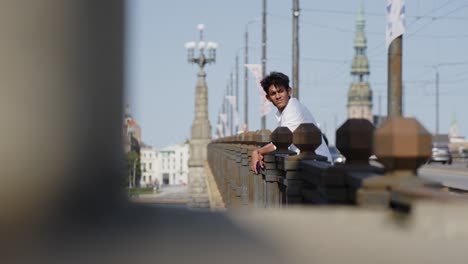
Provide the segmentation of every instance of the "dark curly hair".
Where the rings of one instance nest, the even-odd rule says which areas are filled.
[[[262,80],[261,81],[261,85],[267,95],[268,95],[268,90],[271,85],[274,85],[275,87],[280,86],[282,86],[289,90],[289,77],[286,75],[280,72],[270,72],[270,75],[268,75]]]

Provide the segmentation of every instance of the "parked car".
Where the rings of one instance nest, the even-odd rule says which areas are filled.
[[[346,160],[346,159],[335,146],[329,146],[329,150],[330,152],[334,163],[339,163],[344,164]]]
[[[433,143],[432,148],[432,152],[431,156],[428,161],[428,163],[436,162],[440,162],[443,164],[452,164],[452,155],[448,146],[448,144],[442,143]]]

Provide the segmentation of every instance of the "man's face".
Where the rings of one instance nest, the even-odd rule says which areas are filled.
[[[271,85],[268,90],[268,94],[266,95],[267,99],[273,103],[278,109],[281,113],[286,106],[287,105],[292,92],[290,88],[287,88],[283,86],[277,86]]]

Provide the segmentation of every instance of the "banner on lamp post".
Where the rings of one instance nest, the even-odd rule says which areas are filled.
[[[271,107],[270,103],[266,98],[265,96],[266,94],[263,89],[260,83],[262,78],[262,68],[260,64],[245,64],[244,66],[255,76],[258,89],[259,89],[260,95],[260,112],[261,116],[265,116],[266,115],[271,111]]]
[[[386,42],[387,50],[393,40],[405,33],[405,24],[404,20],[405,12],[405,0],[387,0],[387,12],[386,35]]]
[[[223,125],[221,123],[217,123],[219,124],[216,124],[216,127],[218,132],[218,136],[219,138],[223,138],[224,136],[223,129]]]

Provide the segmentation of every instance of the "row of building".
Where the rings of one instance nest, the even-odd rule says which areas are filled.
[[[131,116],[128,105],[125,112],[123,128],[124,142],[124,152],[127,153],[133,151],[139,155],[140,173],[133,171],[135,178],[135,182],[130,185],[144,187],[155,187],[163,185],[186,185],[188,181],[188,170],[189,146],[188,142],[168,146],[159,150],[156,149],[143,143],[141,137],[141,129],[136,120]],[[126,175],[131,178],[132,175]]]

